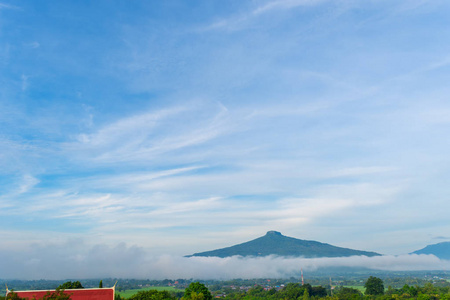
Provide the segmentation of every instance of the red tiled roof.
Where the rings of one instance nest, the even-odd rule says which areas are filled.
[[[64,294],[69,294],[71,300],[114,300],[114,288],[99,288],[95,289],[70,289],[64,290]],[[56,290],[37,290],[33,291],[13,291],[21,298],[27,298],[31,300],[34,298],[37,299],[42,299],[44,295],[48,292],[53,292]]]

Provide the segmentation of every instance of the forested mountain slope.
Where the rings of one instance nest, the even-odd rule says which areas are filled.
[[[207,256],[226,257],[238,255],[243,256],[262,256],[275,255],[289,257],[305,257],[309,258],[316,257],[332,257],[365,256],[376,256],[381,255],[374,252],[362,251],[339,247],[328,244],[315,241],[303,240],[285,236],[276,231],[269,231],[266,235],[251,241],[225,248],[193,254],[189,256]]]
[[[443,259],[450,260],[450,242],[443,242],[435,244],[426,246],[425,248],[412,252],[414,254],[432,254],[441,259]]]

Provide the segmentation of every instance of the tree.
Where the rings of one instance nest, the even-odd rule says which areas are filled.
[[[305,300],[309,300],[310,299],[308,291],[308,289],[305,289],[304,292],[302,299]]]
[[[265,293],[265,291],[263,287],[259,285],[257,285],[247,291],[247,295],[253,296],[256,297],[263,297],[263,296]]]
[[[82,289],[84,288],[79,281],[75,281],[75,282],[68,281],[60,285],[57,289],[63,289],[61,290],[70,289]]]
[[[364,286],[366,290],[365,289],[365,294],[370,295],[383,295],[384,293],[384,286],[383,281],[379,278],[371,276],[370,276],[366,282]]]
[[[303,296],[305,289],[308,290],[309,285],[307,284],[303,286],[302,286],[298,283],[289,283],[279,292],[280,294],[280,298],[291,299],[297,299],[302,296]]]
[[[53,292],[47,292],[46,295],[43,296],[42,300],[69,300],[71,296],[71,294],[66,292],[66,293],[61,289],[57,289]]]
[[[327,296],[327,292],[325,288],[321,286],[315,286],[311,288],[311,292],[310,296],[322,297],[326,297]]]
[[[99,283],[99,288],[103,288],[103,284],[101,279]]]
[[[10,292],[9,292],[6,297],[7,300],[21,300],[24,298],[20,298],[14,291]]]
[[[147,290],[149,291],[140,291],[134,295],[129,298],[129,300],[176,300],[176,298],[174,297],[167,291]]]
[[[185,290],[184,298],[187,299],[192,299],[191,296],[191,295],[194,291],[196,294],[203,294],[204,300],[212,300],[212,296],[210,292],[207,287],[199,282],[192,282]]]
[[[335,291],[335,296],[337,296],[339,300],[359,299],[363,298],[362,297],[362,293],[358,290],[354,288],[344,287],[338,287]]]
[[[433,297],[432,299],[430,296],[430,295],[419,293],[417,299],[418,300],[426,300],[437,299]]]
[[[190,295],[190,299],[193,300],[204,300],[204,296],[203,293],[199,293],[193,292]]]

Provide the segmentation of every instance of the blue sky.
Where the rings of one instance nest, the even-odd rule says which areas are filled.
[[[450,3],[442,0],[378,1],[276,0],[224,1],[0,1],[0,197],[0,251],[33,252],[36,246],[69,245],[77,240],[86,252],[97,244],[114,249],[123,243],[155,255],[185,255],[240,243],[263,235],[271,229],[292,237],[316,240],[345,247],[389,254],[409,253],[430,244],[449,240],[448,201],[450,162],[450,98],[450,28],[449,23]]]

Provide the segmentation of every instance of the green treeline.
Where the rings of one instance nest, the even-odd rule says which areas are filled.
[[[270,289],[257,285],[246,291],[234,291],[228,290],[227,293],[216,291],[212,295],[205,285],[197,282],[191,284],[186,289],[184,295],[155,290],[139,292],[127,300],[174,300],[178,299],[185,300],[210,300],[214,298],[237,300],[257,300],[261,299],[276,300],[313,300],[317,299],[340,300],[378,300],[401,299],[432,300],[450,300],[450,287],[442,287],[436,286],[431,283],[427,283],[422,287],[405,284],[402,288],[397,289],[389,287],[385,290],[383,281],[376,277],[371,276],[365,283],[365,294],[358,289],[347,287],[337,287],[332,290],[321,286],[311,286],[310,284],[290,283],[279,289],[274,288]],[[116,300],[125,300],[119,296]]]
[[[313,300],[318,299],[341,300],[378,300],[401,299],[434,300],[441,299],[446,300],[450,300],[450,286],[436,286],[430,282],[422,286],[406,284],[401,288],[384,287],[384,282],[379,278],[371,276],[365,282],[363,294],[360,290],[354,288],[341,286],[330,289],[330,287],[314,286],[309,284],[289,283],[282,287],[278,288],[269,288],[258,285],[253,286],[247,290],[231,290],[221,291],[217,290],[212,293],[205,285],[199,282],[191,282],[184,292],[177,293],[166,291],[148,290],[139,292],[127,299],[128,300],[211,300],[214,298],[238,300],[256,300],[260,299],[279,300]],[[69,300],[70,296],[59,289],[51,294],[50,292],[41,300]],[[0,297],[0,300],[23,300],[13,292],[8,294],[8,298]],[[126,300],[116,293],[115,300]]]
[[[81,281],[77,281],[71,282],[73,281],[69,281],[62,284],[57,287],[58,290],[71,289],[82,289],[84,288],[80,282]]]
[[[308,284],[302,285],[298,283],[290,283],[281,289],[265,289],[260,286],[256,286],[244,292],[240,292],[226,295],[223,299],[244,300],[255,300],[259,299],[282,300],[286,300],[297,299],[304,300],[308,299],[312,300],[317,299],[342,300],[378,300],[401,299],[435,300],[439,299],[450,300],[450,287],[441,287],[435,286],[431,283],[427,283],[424,287],[404,285],[402,288],[396,289],[390,287],[386,290],[381,279],[374,277],[370,277],[365,284],[365,292],[364,294],[358,289],[347,287],[337,287],[332,290],[324,288],[320,286],[312,286]]]

